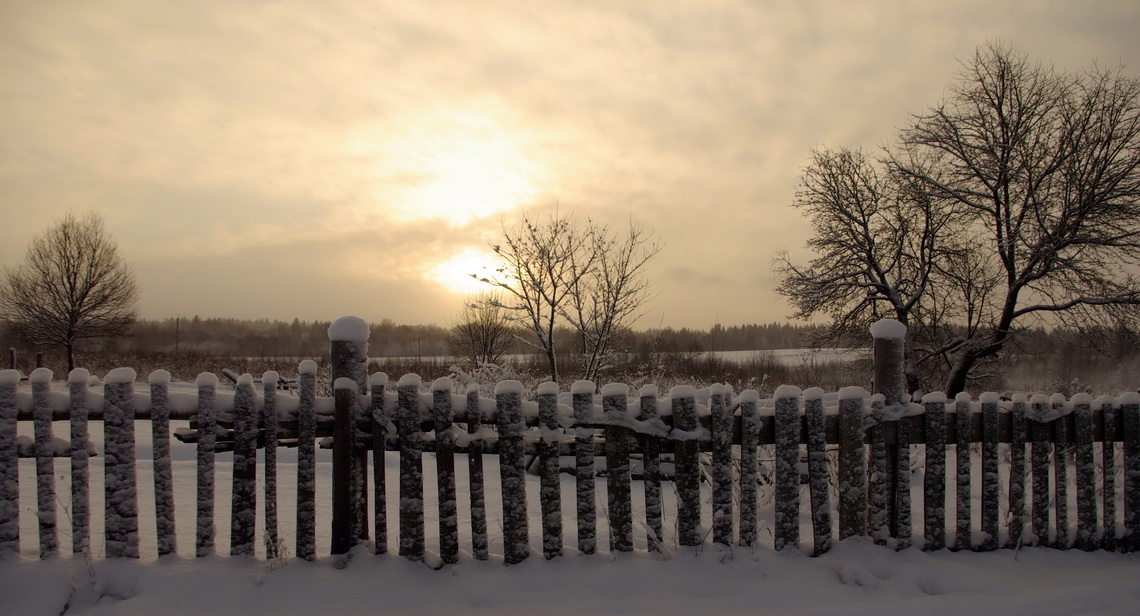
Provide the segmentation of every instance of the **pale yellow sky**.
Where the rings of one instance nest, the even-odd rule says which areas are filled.
[[[800,170],[813,147],[876,146],[888,142],[910,113],[936,103],[960,64],[980,44],[997,39],[1063,69],[1126,63],[1133,74],[1140,64],[1140,4],[1131,1],[807,2],[726,1],[664,2],[469,2],[343,1],[307,2],[0,1],[0,265],[15,265],[30,239],[68,212],[100,211],[140,279],[143,317],[182,315],[325,319],[351,314],[375,321],[450,324],[470,287],[459,278],[523,208],[538,214],[555,209],[623,226],[630,218],[656,231],[665,246],[651,269],[656,296],[638,327],[691,326],[783,320],[790,310],[772,290],[771,258],[780,247],[801,253],[810,228],[790,206]]]

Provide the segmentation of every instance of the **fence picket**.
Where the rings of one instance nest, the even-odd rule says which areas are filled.
[[[1123,430],[1124,466],[1124,520],[1125,552],[1140,552],[1140,394],[1132,392],[1120,397]]]
[[[946,547],[946,455],[946,395],[940,392],[933,392],[923,397],[925,429],[924,517],[925,550],[940,550]]]
[[[397,385],[397,412],[400,449],[400,478],[399,511],[400,539],[399,554],[415,561],[423,560],[425,549],[425,528],[423,504],[422,437],[419,394],[420,378],[417,374],[402,376]]]
[[[239,378],[235,388],[233,411],[234,430],[233,435],[232,488],[230,551],[230,556],[253,556],[256,519],[257,422],[256,395],[253,389],[252,376],[247,373]]]
[[[1096,409],[1094,414],[1103,418],[1102,459],[1102,475],[1103,479],[1102,502],[1103,529],[1102,548],[1109,551],[1117,550],[1116,526],[1115,443],[1112,437],[1117,431],[1116,415],[1113,411],[1114,400],[1109,396],[1102,396],[1094,402]]]
[[[542,436],[538,445],[540,480],[540,500],[542,516],[543,550],[545,558],[551,559],[562,554],[562,517],[561,504],[560,461],[561,433],[558,418],[558,405],[557,400],[558,384],[548,381],[538,387],[539,424]]]
[[[982,414],[982,484],[981,529],[985,537],[979,548],[984,551],[992,551],[997,548],[999,535],[999,520],[1000,480],[998,472],[999,463],[998,456],[998,396],[994,394],[983,394],[980,398]]]
[[[661,440],[656,434],[640,434],[643,451],[643,480],[648,551],[654,552],[660,550],[663,533],[663,510],[661,498],[661,481],[660,462]],[[657,411],[657,400],[658,390],[655,385],[645,385],[639,391],[641,421],[646,424],[660,423]],[[755,403],[752,410],[755,412]]]
[[[105,468],[105,552],[108,558],[139,558],[137,485],[136,480],[133,393],[133,386],[136,376],[135,370],[128,368],[118,368],[105,375],[104,406],[103,410],[105,434],[104,458]]]
[[[893,469],[888,462],[888,447],[886,441],[887,422],[884,417],[884,397],[877,393],[872,399],[872,416],[874,423],[870,430],[871,463],[869,487],[869,504],[870,514],[869,531],[876,544],[885,546],[890,535],[891,489]]]
[[[895,550],[901,550],[910,546],[912,534],[910,480],[910,459],[911,423],[907,421],[896,421],[896,444],[895,448],[896,458],[896,464],[894,470],[894,484],[895,504],[893,526],[894,524]]]
[[[775,473],[775,508],[774,549],[778,551],[798,547],[799,535],[799,497],[800,475],[799,469],[800,457],[801,425],[799,410],[802,394],[799,388],[791,386],[781,386],[775,393],[775,448],[776,452]]]
[[[69,414],[71,434],[71,501],[72,549],[75,554],[90,554],[90,494],[89,481],[90,477],[88,445],[90,441],[89,434],[89,410],[87,398],[90,373],[86,369],[76,368],[68,374],[69,402]],[[165,453],[166,472],[163,476],[159,471],[158,460],[163,445],[156,440],[154,446],[156,465],[155,473],[156,489],[156,512],[169,513],[168,519],[172,521],[173,512],[165,509],[166,503],[172,503],[173,495],[169,483],[165,484],[166,490],[160,494],[158,481],[161,477],[169,481],[169,431],[167,437]],[[152,409],[152,415],[156,424],[164,419],[165,399],[163,390],[161,398],[152,394],[152,408],[157,405],[159,410],[157,416]],[[162,531],[164,525],[159,523],[159,544],[160,556],[165,545]],[[165,553],[173,552],[172,548]],[[160,522],[166,521],[160,517]]]
[[[1032,531],[1034,538],[1032,545],[1046,545],[1050,542],[1048,530],[1050,499],[1049,483],[1051,446],[1049,438],[1050,424],[1043,421],[1048,412],[1048,398],[1042,394],[1035,394],[1030,401],[1030,410],[1029,423],[1032,441],[1031,448],[1032,480]]]
[[[37,489],[37,511],[40,558],[46,558],[54,555],[58,552],[56,496],[55,492],[52,420],[52,411],[49,405],[48,396],[53,373],[48,368],[36,368],[29,377],[32,387]]]
[[[592,428],[580,426],[593,420],[593,394],[596,388],[591,381],[578,381],[572,385],[572,400],[574,419],[579,426],[575,430],[576,503],[578,542],[578,549],[584,554],[593,554],[596,550],[596,516],[594,432]]]
[[[433,414],[436,444],[437,483],[439,510],[440,557],[444,564],[453,564],[458,562],[459,541],[458,536],[458,517],[455,476],[455,435],[452,429],[453,419],[451,397],[454,385],[450,378],[443,377],[434,381],[432,386],[433,402]]]
[[[675,469],[675,480],[678,502],[678,541],[681,546],[696,546],[701,544],[703,540],[700,529],[701,519],[699,449],[700,432],[696,407],[696,389],[690,386],[674,386],[670,392],[672,409]]]
[[[157,550],[160,557],[176,553],[177,546],[175,529],[174,498],[169,420],[170,410],[168,406],[168,385],[171,374],[164,370],[156,370],[149,375],[148,380],[150,386],[155,507],[157,544]],[[76,409],[73,403],[72,414],[73,487],[76,474],[76,462],[79,454],[76,431]],[[85,481],[87,468],[86,453],[86,411],[84,410],[82,443],[83,457],[82,467]],[[81,384],[72,382],[72,398],[86,394],[86,381]],[[73,492],[73,516],[78,500]]]
[[[485,500],[483,460],[483,442],[481,438],[474,438],[468,448],[471,532],[472,536],[472,553],[475,560],[487,560],[489,556]],[[469,434],[476,435],[481,429],[481,420],[482,412],[479,399],[477,386],[470,385],[467,394],[466,418]]]
[[[956,485],[956,526],[954,550],[968,550],[972,548],[972,535],[971,484],[972,464],[970,446],[970,432],[972,417],[971,400],[968,393],[962,392],[955,397],[955,429]]]
[[[368,383],[370,394],[370,415],[372,430],[374,513],[374,554],[386,554],[388,550],[387,508],[385,459],[387,434],[390,418],[387,412],[385,391],[388,379],[386,373],[376,373],[371,376]]]
[[[629,388],[623,384],[610,384],[603,387],[603,416],[605,420],[605,450],[607,465],[607,501],[609,513],[610,543],[612,552],[627,552],[633,550],[633,534],[629,437],[629,417],[627,411]],[[731,474],[728,483],[729,497],[731,503]],[[731,535],[731,516],[728,523]],[[727,440],[731,443],[731,432]]]
[[[217,381],[216,375],[204,372],[197,377],[196,384],[198,389],[197,412],[196,418],[197,426],[196,455],[197,464],[196,557],[204,557],[213,553],[215,536],[214,511],[214,496],[216,427],[215,400]]]
[[[272,561],[281,555],[278,520],[277,459],[279,418],[277,414],[276,393],[279,376],[275,371],[268,371],[262,374],[263,398],[263,405],[260,417],[260,431],[263,436],[264,446],[264,530],[265,558]]]
[[[1076,490],[1077,494],[1077,520],[1078,524],[1075,545],[1082,550],[1090,551],[1095,548],[1095,537],[1097,528],[1096,475],[1096,466],[1094,460],[1092,407],[1092,397],[1087,394],[1078,394],[1072,398],[1074,426]],[[1112,471],[1110,467],[1104,470]]]
[[[524,453],[522,432],[525,428],[521,404],[522,383],[509,380],[500,382],[495,389],[499,434],[500,471],[502,492],[502,506],[504,522],[504,558],[507,565],[522,563],[529,554],[527,510],[525,483]]]
[[[813,555],[818,556],[830,550],[832,529],[831,524],[829,494],[829,477],[828,458],[826,449],[825,426],[826,419],[823,403],[823,390],[819,388],[811,388],[803,393],[805,412],[811,515],[813,530]],[[751,516],[755,519],[755,508]]]
[[[1070,458],[1071,440],[1065,410],[1067,402],[1062,394],[1054,394],[1050,401],[1054,416],[1059,416],[1051,422],[1054,428],[1054,485],[1055,493],[1053,510],[1055,517],[1055,538],[1054,547],[1065,549],[1071,547],[1072,543],[1069,539],[1068,476],[1068,462]]]
[[[0,556],[6,552],[19,553],[20,548],[19,499],[19,468],[17,438],[17,388],[21,375],[17,370],[1,370],[0,375]]]
[[[712,452],[713,518],[713,542],[727,546],[732,545],[733,533],[733,521],[732,444],[732,433],[731,388],[723,385],[714,385],[710,392]]]
[[[316,558],[315,541],[315,447],[316,426],[315,399],[317,364],[311,360],[303,360],[299,365],[300,394],[297,414],[298,434],[296,549],[297,556],[302,559],[311,561]]]
[[[839,391],[839,439],[840,443],[839,460],[839,496],[840,540],[866,533],[867,493],[866,452],[864,446],[864,400],[867,393],[862,388],[848,387]]]
[[[1026,517],[1026,451],[1027,433],[1026,414],[1027,400],[1025,394],[1015,394],[1012,400],[1010,448],[1009,495],[1008,542],[1007,546],[1016,549],[1021,546]]]

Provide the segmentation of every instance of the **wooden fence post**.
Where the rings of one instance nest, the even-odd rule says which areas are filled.
[[[803,392],[807,445],[811,517],[813,530],[813,555],[818,556],[830,550],[832,529],[829,496],[829,467],[826,446],[826,420],[823,402],[824,391],[819,388],[810,388]]]
[[[1103,418],[1102,461],[1103,477],[1102,505],[1103,525],[1103,535],[1102,548],[1109,551],[1117,550],[1116,521],[1115,443],[1111,435],[1116,434],[1118,424],[1114,410],[1114,399],[1110,396],[1104,395],[1093,402],[1097,409],[1095,413]]]
[[[1049,484],[1051,443],[1049,434],[1050,424],[1044,422],[1048,413],[1048,397],[1043,394],[1034,394],[1030,400],[1029,426],[1031,431],[1032,497],[1031,524],[1034,541],[1033,545],[1048,545],[1049,541],[1048,529],[1050,502]]]
[[[864,389],[857,387],[845,387],[839,391],[839,436],[840,444],[838,477],[839,489],[840,541],[849,537],[866,534],[867,529],[867,484],[864,418],[864,405],[868,394]]]
[[[670,437],[674,440],[675,472],[675,483],[677,491],[678,507],[677,523],[679,545],[684,546],[698,546],[704,541],[700,531],[701,513],[699,451],[701,434],[696,407],[696,389],[691,386],[674,386],[670,391],[673,419],[673,430]]]
[[[800,475],[799,469],[800,457],[801,425],[799,410],[802,393],[798,387],[784,385],[777,388],[775,395],[775,500],[774,547],[776,551],[798,547],[799,535],[799,497]]]
[[[941,392],[932,392],[923,397],[925,429],[924,517],[925,550],[940,550],[946,548],[946,530],[945,526],[946,508],[946,470],[947,466],[946,449],[946,395]]]
[[[661,478],[660,465],[661,437],[654,434],[642,434],[643,460],[645,512],[648,551],[659,552],[663,538],[663,510],[661,496]],[[640,418],[643,423],[657,426],[664,435],[665,427],[658,417],[657,406],[658,389],[656,385],[645,385],[640,388],[638,393],[640,401]]]
[[[1140,552],[1140,393],[1129,392],[1122,395],[1119,399],[1122,417],[1124,458],[1124,500],[1125,552]]]
[[[881,545],[886,545],[891,535],[892,506],[894,493],[893,486],[895,457],[888,446],[886,437],[887,421],[883,394],[877,393],[872,396],[871,401],[872,417],[874,422],[870,429],[870,470],[868,502],[869,506],[869,532],[875,543]]]
[[[882,413],[891,423],[878,422],[876,429],[897,432],[894,422],[904,415],[910,399],[904,375],[906,326],[897,320],[884,319],[872,324],[870,330],[873,340],[873,392],[884,396]],[[877,456],[885,459],[878,461],[886,473],[879,497],[885,501],[880,515],[885,517],[885,530],[892,537],[899,537],[899,509],[900,499],[909,499],[909,495],[900,489],[898,467],[899,446],[896,439],[889,439],[885,433],[879,437],[885,439],[883,451]],[[872,530],[882,535],[883,528]],[[881,535],[876,540],[885,540]]]
[[[315,402],[317,364],[311,360],[302,360],[298,367],[300,390],[297,415],[298,431],[297,496],[296,519],[296,553],[299,558],[311,561],[316,558],[315,541],[316,510],[315,505],[315,445],[316,425]]]
[[[507,565],[520,563],[528,557],[529,551],[523,440],[522,434],[525,427],[521,404],[522,384],[512,379],[497,383],[495,391],[498,416],[500,467],[504,524],[504,558]]]
[[[265,371],[262,376],[263,406],[260,418],[260,426],[264,444],[264,540],[266,551],[265,555],[267,560],[274,560],[280,556],[280,545],[278,522],[277,461],[278,433],[279,419],[277,413],[276,392],[279,375],[274,371]]]
[[[1009,493],[1008,547],[1016,549],[1021,546],[1026,519],[1026,454],[1025,445],[1028,440],[1026,419],[1027,411],[1027,397],[1023,394],[1014,394],[1012,402],[1011,419]]]
[[[16,369],[0,370],[0,557],[7,552],[16,553],[20,552],[19,521],[19,465],[17,443],[17,423],[18,411],[16,403],[16,393],[21,374]]]
[[[489,557],[487,523],[485,501],[483,456],[483,441],[481,435],[482,412],[478,386],[473,384],[467,390],[465,415],[469,434],[474,436],[468,447],[471,530],[472,536],[472,555],[477,560],[487,560]]]
[[[131,368],[118,368],[109,372],[104,379],[105,387],[104,416],[105,438],[104,458],[105,464],[105,552],[108,558],[124,557],[139,558],[138,515],[134,429],[133,386],[137,373]]]
[[[358,425],[364,419],[358,398],[366,387],[367,357],[369,325],[360,318],[347,316],[340,318],[329,327],[331,380],[335,383],[344,377],[357,385],[352,396],[344,395],[345,406],[335,406],[333,450],[333,554],[344,554],[354,545],[368,539],[367,508],[367,450],[358,445]],[[347,537],[347,546],[337,539]],[[339,512],[337,503],[348,509]]]
[[[971,396],[965,392],[959,392],[955,399],[955,420],[956,492],[956,529],[954,550],[969,550],[972,546],[971,476],[972,466],[970,441],[971,411]]]
[[[998,449],[998,428],[999,412],[998,408],[999,396],[994,393],[983,393],[980,398],[982,417],[982,484],[981,529],[986,536],[979,548],[984,551],[992,551],[998,548],[999,528],[999,515],[1000,487]]]
[[[425,550],[425,528],[423,498],[422,441],[419,389],[422,379],[413,373],[400,378],[397,387],[397,412],[400,449],[400,492],[399,497],[400,555],[417,562],[423,559]]]
[[[733,542],[733,525],[734,515],[733,506],[732,411],[730,407],[732,390],[728,385],[713,385],[710,390],[712,458],[713,510],[713,542],[729,547]]]
[[[69,413],[71,433],[71,496],[72,548],[74,554],[90,554],[90,512],[89,431],[87,395],[90,373],[86,369],[76,368],[68,374],[69,398]],[[167,440],[165,459],[169,469],[169,440]],[[155,441],[155,455],[157,460],[161,445]],[[160,501],[156,492],[156,509],[166,502]],[[160,533],[159,545],[160,551],[163,545]],[[157,483],[159,476],[156,468],[155,478]],[[152,393],[152,408],[154,403]],[[159,531],[164,527],[158,526]]]
[[[440,556],[443,564],[453,564],[458,562],[458,515],[456,493],[454,452],[455,448],[455,434],[452,428],[452,391],[454,386],[451,378],[441,377],[433,382],[431,389],[433,397],[433,414],[436,450]]]
[[[233,449],[230,556],[253,556],[256,525],[256,504],[257,420],[256,395],[253,389],[253,378],[248,372],[239,377],[235,389],[233,408]]]
[[[176,553],[176,542],[172,469],[169,420],[170,410],[168,404],[168,384],[171,377],[170,373],[164,370],[154,370],[148,378],[150,388],[153,456],[153,463],[157,548],[159,557]],[[75,469],[76,437],[73,430],[73,480],[76,474]],[[74,429],[76,418],[73,404],[72,424]],[[84,478],[86,475],[86,458],[84,458]],[[73,516],[76,500],[73,495]],[[86,392],[86,384],[84,380],[82,391]],[[72,387],[78,385],[72,380]]]
[[[213,553],[215,536],[214,511],[214,469],[216,434],[215,394],[218,380],[215,374],[204,372],[197,376],[196,384],[198,392],[196,421],[197,425],[197,472],[196,557],[204,557]]]
[[[53,455],[52,409],[49,404],[48,396],[53,374],[48,368],[36,368],[29,377],[32,387],[37,487],[37,512],[40,549],[40,558],[47,558],[58,553],[58,543],[56,523],[57,519]]]
[[[601,392],[603,399],[603,416],[605,420],[605,449],[607,464],[607,500],[609,512],[610,541],[611,551],[626,552],[633,550],[633,532],[630,465],[629,432],[630,419],[627,412],[629,388],[626,384],[615,384],[604,385]]]
[[[537,387],[537,397],[541,438],[538,445],[540,476],[540,500],[542,516],[543,542],[543,551],[545,558],[551,559],[562,554],[562,526],[560,472],[560,451],[562,436],[558,419],[558,384],[548,380]]]
[[[1092,396],[1083,392],[1073,396],[1071,403],[1073,408],[1074,428],[1076,485],[1077,497],[1077,533],[1075,545],[1081,550],[1090,551],[1096,548],[1095,537],[1097,528],[1096,473],[1093,439]],[[1112,472],[1111,466],[1104,469],[1107,474]]]
[[[596,515],[594,429],[583,424],[594,422],[593,397],[596,387],[592,381],[577,381],[571,385],[573,412],[576,425],[575,432],[576,484],[576,503],[578,542],[578,547],[582,554],[593,554],[596,550]]]
[[[760,399],[760,393],[753,389],[747,389],[740,393],[740,524],[738,541],[740,545],[749,547],[756,544],[757,497],[760,479],[759,475],[760,465],[757,459],[757,449],[760,445],[760,417],[755,408]]]
[[[1070,457],[1070,438],[1067,420],[1067,401],[1063,394],[1056,393],[1050,397],[1050,404],[1052,408],[1055,441],[1054,448],[1054,464],[1055,494],[1054,501],[1055,523],[1055,547],[1062,549],[1068,549],[1072,545],[1069,539],[1068,476],[1068,461]]]
[[[388,552],[386,480],[386,441],[391,420],[388,414],[385,393],[388,377],[385,373],[376,373],[369,378],[373,457],[374,525],[374,554],[384,554]]]

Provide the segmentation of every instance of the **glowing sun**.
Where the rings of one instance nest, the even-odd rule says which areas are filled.
[[[489,277],[498,265],[493,254],[489,250],[480,250],[473,248],[465,248],[450,258],[441,262],[429,272],[429,277],[445,287],[453,293],[470,295],[483,292],[491,292],[495,290],[493,286],[479,280],[472,276]]]

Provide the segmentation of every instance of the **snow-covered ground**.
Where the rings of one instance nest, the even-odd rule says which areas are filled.
[[[708,543],[698,549],[676,547],[674,529],[666,530],[667,556],[646,552],[643,528],[634,529],[638,539],[634,553],[612,554],[605,548],[604,479],[598,483],[600,553],[588,556],[577,553],[574,519],[564,520],[565,556],[548,562],[536,550],[523,565],[502,565],[498,473],[493,456],[485,458],[492,561],[472,561],[467,522],[466,459],[457,460],[462,552],[459,564],[436,571],[393,554],[377,557],[360,548],[343,570],[329,555],[331,452],[321,450],[318,471],[318,562],[306,562],[290,557],[273,562],[229,558],[228,553],[230,501],[230,454],[218,454],[217,499],[217,556],[194,559],[194,447],[177,443],[173,449],[179,556],[156,559],[148,422],[137,422],[142,558],[138,561],[85,560],[71,555],[67,512],[69,460],[56,459],[61,556],[40,562],[36,535],[34,460],[21,460],[21,555],[0,561],[0,614],[298,614],[314,613],[517,614],[890,614],[1140,614],[1140,559],[1128,555],[1028,548],[987,553],[925,553],[913,547],[898,553],[861,539],[844,541],[823,557],[811,558],[798,551],[776,553],[771,550],[771,507],[761,508],[761,547],[725,549]],[[295,450],[281,449],[279,472],[281,534],[292,547],[295,527]],[[397,524],[398,453],[387,454],[389,544],[394,550]],[[92,512],[97,556],[101,551],[102,457],[92,458]],[[537,477],[527,476],[532,546],[541,546]],[[427,489],[427,546],[432,550],[438,536],[435,503]],[[563,512],[573,512],[573,478],[563,480]],[[671,489],[666,487],[666,527],[676,510]],[[433,458],[425,456],[425,478],[434,478]],[[100,422],[92,423],[94,439],[101,444]],[[634,482],[634,501],[641,504],[640,483]],[[811,537],[805,510],[802,539]],[[57,422],[56,434],[64,433],[66,423]]]

